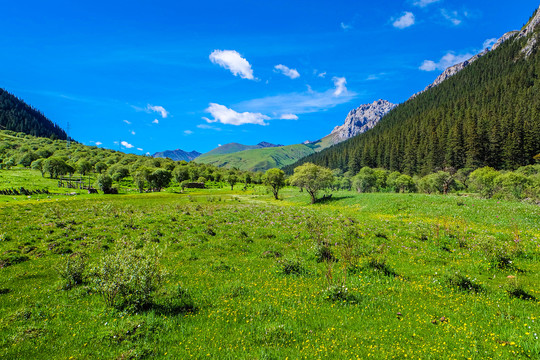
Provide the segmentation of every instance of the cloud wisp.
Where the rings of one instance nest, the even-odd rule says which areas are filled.
[[[264,126],[269,124],[264,121],[271,118],[267,116],[260,113],[248,112],[244,112],[240,113],[223,105],[218,104],[214,103],[210,103],[209,107],[204,112],[210,113],[213,118],[214,119],[210,119],[206,117],[202,118],[209,123],[214,123],[218,122],[223,124],[239,126],[239,125],[250,124],[262,125]]]
[[[469,59],[474,55],[469,53],[458,55],[452,52],[448,52],[437,62],[430,60],[425,60],[419,68],[420,70],[427,71],[433,71],[437,70],[442,71],[446,70],[447,68],[462,62]]]
[[[295,79],[300,77],[300,76],[299,72],[295,69],[292,69],[284,65],[280,64],[274,67],[274,71],[277,72],[278,72],[290,78],[291,79]]]
[[[299,119],[297,115],[293,114],[282,114],[280,117],[280,119],[285,120],[297,120]]]
[[[257,79],[253,76],[253,71],[250,63],[244,58],[235,50],[215,50],[210,54],[209,58],[211,62],[231,71],[232,75],[239,76],[244,79],[255,80]]]
[[[441,15],[455,26],[457,26],[461,24],[462,23],[462,19],[458,11],[450,11],[446,9],[441,9]],[[464,14],[465,16],[468,14]]]
[[[408,28],[409,27],[415,24],[415,17],[413,13],[411,12],[405,11],[399,18],[394,20],[392,24],[395,28],[402,29]]]
[[[322,92],[315,91],[309,87],[307,91],[284,94],[255,99],[250,100],[239,103],[234,107],[247,111],[259,111],[270,114],[285,114],[298,116],[300,114],[312,113],[326,110],[342,104],[348,103],[358,95],[346,89],[346,79],[343,77],[333,77],[334,87]]]
[[[426,7],[431,4],[439,2],[441,0],[417,0],[413,2],[413,5],[419,7],[423,8]]]
[[[120,145],[121,144],[124,147],[128,149],[130,149],[134,147],[134,146],[126,141],[121,141]]]
[[[165,110],[165,108],[161,106],[156,106],[148,104],[146,110],[148,112],[155,112],[160,113],[161,117],[163,118],[167,118],[169,114],[169,112]]]

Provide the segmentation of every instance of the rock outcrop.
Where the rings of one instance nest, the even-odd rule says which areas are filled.
[[[362,105],[355,109],[351,110],[347,116],[343,125],[335,127],[331,133],[327,138],[330,137],[333,144],[336,144],[362,133],[373,128],[379,121],[379,120],[397,105],[393,104],[386,100],[379,100],[369,104]]]

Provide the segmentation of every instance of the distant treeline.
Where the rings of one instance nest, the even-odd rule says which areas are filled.
[[[65,131],[46,117],[39,111],[30,106],[20,99],[4,90],[0,88],[0,130],[9,130],[17,132],[22,132],[31,135],[41,137],[46,137],[56,139],[67,139],[67,135]]]
[[[540,153],[540,56],[537,48],[528,59],[521,52],[527,39],[509,40],[497,49],[484,56],[441,84],[400,105],[383,118],[374,129],[323,151],[309,156],[283,169],[290,175],[299,164],[310,162],[327,167],[357,173],[363,166],[378,167],[413,175],[417,174],[424,175],[446,168],[477,168],[488,166],[498,170],[512,170],[535,163],[533,157]]]

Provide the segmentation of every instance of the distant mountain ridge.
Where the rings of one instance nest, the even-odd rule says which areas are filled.
[[[59,139],[66,140],[67,136],[66,132],[59,126],[47,118],[44,114],[27,104],[22,100],[5,90],[0,88],[0,129],[20,132],[39,137],[55,137]]]
[[[242,170],[263,171],[273,167],[281,168],[293,163],[306,156],[316,153],[356,135],[373,128],[379,120],[397,105],[393,104],[386,100],[377,100],[372,103],[363,105],[349,112],[343,125],[336,126],[330,134],[316,141],[307,141],[301,144],[296,144],[287,146],[270,144],[262,142],[254,146],[249,146],[233,143],[223,145],[197,158],[196,162],[206,163],[221,167],[234,167]]]
[[[186,161],[188,162],[193,160],[201,155],[202,154],[196,151],[187,152],[183,150],[179,149],[175,149],[177,150],[167,150],[153,154],[152,157],[157,158],[168,158],[174,161]]]
[[[221,145],[214,149],[208,152],[201,155],[201,159],[202,158],[209,156],[219,155],[230,154],[247,150],[262,149],[264,148],[281,147],[285,145],[277,145],[267,142],[263,141],[255,145],[246,145],[234,142]]]

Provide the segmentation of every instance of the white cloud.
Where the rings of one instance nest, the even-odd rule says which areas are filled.
[[[184,133],[185,135],[189,135],[193,134],[193,131],[189,130],[185,130]]]
[[[222,131],[222,129],[218,127],[213,126],[206,124],[200,124],[196,126],[198,127],[197,128],[208,130]]]
[[[496,38],[492,38],[490,39],[486,39],[483,44],[483,49],[490,48],[499,40]]]
[[[165,108],[161,106],[155,106],[148,104],[146,110],[148,112],[156,112],[160,113],[162,118],[167,118],[167,117],[169,114],[169,112],[165,110]]]
[[[131,131],[129,132],[133,135],[136,135],[136,132],[135,131]]]
[[[142,151],[144,150],[141,148],[137,148],[137,150]]]
[[[441,1],[439,0],[416,0],[418,1],[414,1],[413,4],[415,6],[422,7],[422,8],[434,3]]]
[[[409,27],[415,24],[415,17],[413,13],[411,12],[404,12],[403,15],[393,22],[393,26],[397,28],[402,29]]]
[[[209,123],[219,122],[220,123],[239,126],[238,125],[250,124],[265,125],[269,125],[264,121],[270,119],[269,117],[260,113],[255,113],[247,112],[239,113],[234,110],[222,105],[214,103],[210,103],[208,108],[204,110],[209,113],[213,116],[213,119],[209,119],[204,117],[202,118]]]
[[[159,120],[157,119],[155,119],[151,122],[154,124],[159,124]]]
[[[325,77],[327,73],[325,72],[321,72],[323,73],[319,73],[317,76],[321,78],[325,78]]]
[[[298,116],[294,114],[282,114],[280,117],[280,119],[285,120],[298,120]]]
[[[134,147],[133,145],[128,143],[129,142],[124,141],[123,140],[120,144],[126,148],[128,148],[129,149]]]
[[[462,20],[461,20],[458,12],[456,11],[449,11],[445,9],[441,9],[441,13],[444,18],[449,21],[454,25],[457,26],[461,24]],[[464,14],[467,15],[467,13]]]
[[[223,144],[218,144],[218,147],[221,147],[222,145]]]
[[[220,66],[229,70],[236,76],[240,75],[241,78],[246,79],[255,80],[251,66],[251,64],[236,51],[232,50],[214,50],[209,57],[213,64],[214,63],[220,65]]]
[[[433,71],[438,70],[443,71],[449,67],[462,62],[471,58],[473,55],[469,53],[460,55],[457,55],[451,52],[450,52],[445,55],[437,62],[430,60],[425,60],[420,67],[420,70],[427,71]]]
[[[333,80],[335,88],[334,92],[334,96],[339,96],[347,93],[346,83],[346,78],[344,77],[333,77],[332,81]]]
[[[123,122],[129,125],[132,124],[131,122],[127,120],[123,120]]]
[[[95,145],[98,146],[102,145],[102,142],[97,141],[96,143],[95,141]]]
[[[284,65],[280,64],[278,66],[277,64],[274,68],[276,72],[280,72],[284,75],[292,79],[296,79],[296,78],[300,77],[300,76],[299,72],[295,69],[291,69]]]
[[[354,27],[350,24],[347,24],[343,22],[342,21],[340,25],[341,27],[344,31],[346,31],[350,30]]]
[[[301,114],[312,113],[329,109],[341,104],[348,103],[358,95],[353,92],[349,91],[345,88],[346,78],[335,78],[335,87],[322,92],[314,91],[309,86],[307,91],[300,93],[291,93],[250,100],[239,103],[235,107],[248,111],[261,111],[266,113],[287,114]]]

